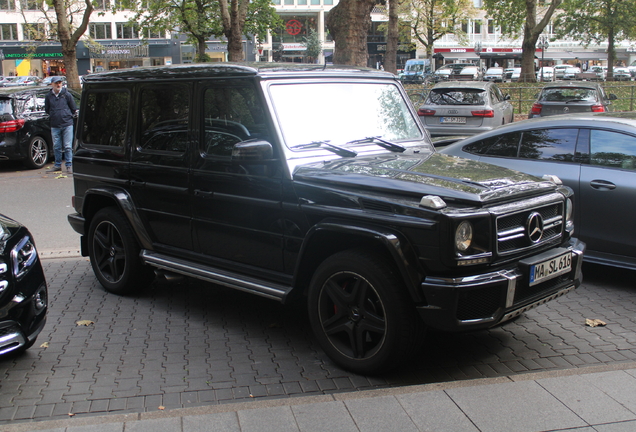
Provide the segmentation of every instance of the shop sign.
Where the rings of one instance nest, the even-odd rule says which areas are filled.
[[[89,47],[90,55],[93,58],[118,59],[130,58],[149,57],[149,49],[148,45],[104,45],[96,47],[92,46]]]
[[[36,59],[59,58],[63,58],[63,53],[5,53],[4,56],[5,59],[23,59],[27,58]]]
[[[306,50],[306,46],[302,44],[298,43],[283,43],[282,46],[283,46],[283,50],[288,51],[304,51]]]

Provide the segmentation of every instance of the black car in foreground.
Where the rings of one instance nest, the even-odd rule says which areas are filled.
[[[574,191],[574,221],[577,236],[587,244],[586,261],[636,270],[636,226],[633,222],[636,218],[636,112],[627,113],[595,114],[574,114],[548,117],[516,122],[442,148],[441,153],[493,164],[538,176],[555,175]]]
[[[27,228],[6,216],[0,215],[0,356],[24,351],[33,345],[45,324],[48,299],[45,278],[33,238]]]
[[[584,244],[572,237],[571,190],[554,182],[489,165],[436,153],[400,81],[392,74],[364,68],[260,63],[253,65],[227,63],[139,68],[86,75],[83,88],[74,165],[74,212],[68,220],[81,237],[81,248],[103,288],[121,295],[147,286],[156,273],[186,275],[283,302],[295,297],[292,307],[305,304],[313,331],[324,350],[339,366],[361,373],[377,373],[408,359],[422,341],[423,328],[458,331],[491,327],[579,287]]]
[[[53,157],[53,151],[49,117],[44,110],[44,98],[51,88],[42,86],[33,86],[29,87],[18,87],[0,88],[0,160],[21,160],[26,167],[36,169],[44,167],[48,160]],[[79,105],[80,95],[72,90],[68,90],[74,97]]]

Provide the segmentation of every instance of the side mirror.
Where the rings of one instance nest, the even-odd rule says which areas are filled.
[[[511,96],[509,94],[505,94],[504,96],[504,100],[507,101],[511,99]]]
[[[234,145],[232,149],[232,160],[246,162],[252,161],[257,162],[264,162],[273,159],[273,146],[267,141],[256,139],[241,142]]]
[[[617,98],[618,97],[614,94],[609,94],[609,100],[616,100]]]

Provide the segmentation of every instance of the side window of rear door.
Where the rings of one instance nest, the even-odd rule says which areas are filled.
[[[130,93],[124,89],[109,91],[87,91],[82,109],[82,124],[79,125],[82,142],[84,144],[124,148],[129,116],[130,102]]]
[[[570,162],[574,162],[577,139],[579,131],[578,128],[565,128],[563,129],[543,129],[524,131],[520,148],[519,157],[525,159],[545,160],[549,161]]]

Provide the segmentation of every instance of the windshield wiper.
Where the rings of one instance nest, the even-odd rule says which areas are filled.
[[[366,143],[374,143],[380,146],[393,152],[403,152],[407,149],[403,146],[383,139],[377,136],[370,136],[372,137],[367,137],[360,139],[347,142],[347,144]]]
[[[311,143],[303,144],[296,145],[291,147],[291,149],[299,149],[320,148],[324,148],[340,156],[345,157],[353,157],[357,156],[357,152],[330,143],[329,140],[322,140],[320,141],[312,141]]]

